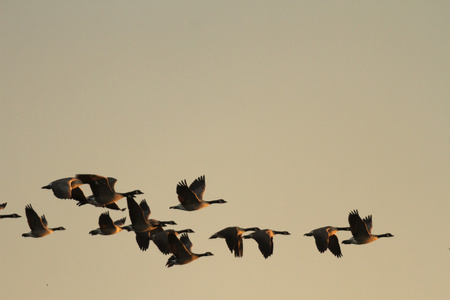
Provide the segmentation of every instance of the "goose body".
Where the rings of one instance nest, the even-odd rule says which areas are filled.
[[[243,257],[243,249],[242,234],[247,231],[255,231],[260,229],[256,227],[248,228],[243,228],[235,226],[231,226],[233,227],[228,227],[221,230],[212,235],[210,239],[220,238],[224,238],[229,249],[232,254],[234,250],[235,257]]]
[[[174,265],[183,265],[191,262],[201,257],[206,256],[210,256],[214,255],[210,252],[206,252],[201,254],[198,254],[191,252],[192,244],[187,234],[188,233],[182,233],[180,240],[178,238],[173,230],[170,230],[168,234],[168,240],[170,251],[173,255],[169,258],[166,264],[167,267],[171,267]]]
[[[316,246],[320,253],[325,252],[328,248],[337,258],[342,257],[342,255],[338,239],[336,235],[335,236],[336,232],[342,230],[349,231],[351,227],[339,227],[328,226],[315,229],[308,233],[304,234],[304,236],[313,236],[315,240]]]
[[[109,211],[102,213],[99,218],[98,225],[99,223],[99,228],[96,229],[89,232],[92,235],[110,235],[115,234],[121,231],[126,219],[125,217],[114,222],[112,220],[109,214]]]
[[[278,234],[283,235],[290,235],[290,233],[286,231],[277,231],[269,229],[262,229],[264,230],[259,230],[242,237],[245,239],[253,238],[258,244],[259,249],[262,254],[265,258],[267,258],[273,254],[273,236]]]
[[[29,226],[31,230],[30,232],[22,234],[23,237],[32,237],[37,238],[46,236],[57,230],[65,230],[65,228],[63,227],[49,228],[48,225],[47,221],[44,214],[42,217],[39,217],[32,207],[29,203],[25,208],[26,215]]]
[[[366,216],[363,220],[359,215],[358,210],[354,210],[349,213],[348,219],[353,237],[349,239],[342,242],[344,244],[358,244],[358,245],[370,243],[380,238],[385,237],[393,237],[393,235],[389,233],[379,235],[375,235],[371,233],[372,227],[372,215]]]
[[[150,235],[150,238],[158,248],[163,254],[168,255],[170,252],[169,244],[168,239],[169,232],[168,230],[164,230]],[[193,233],[195,232],[191,229],[186,229],[182,230],[174,230],[175,235],[177,235],[177,236],[182,233]]]
[[[79,174],[75,177],[83,183],[89,184],[93,195],[89,196],[86,203],[79,203],[79,205],[87,204],[88,203],[100,207],[105,207],[114,209],[118,209],[118,206],[114,203],[125,197],[134,197],[134,195],[143,194],[140,190],[136,190],[129,192],[124,193],[120,193],[116,192],[114,187],[117,179],[110,177],[106,177],[98,175],[90,174]]]
[[[78,201],[81,203],[87,203],[87,199],[84,194],[80,187],[83,183],[81,180],[73,177],[69,177],[65,178],[59,179],[52,182],[47,185],[42,187],[42,189],[48,189],[52,190],[55,196],[60,199],[73,199]]]
[[[7,218],[20,218],[21,216],[15,213],[11,214],[6,214],[0,215],[0,219]],[[0,204],[0,210],[2,210],[6,207],[7,203],[2,203],[4,204]]]
[[[207,201],[202,199],[203,197],[206,185],[205,182],[205,175],[199,177],[192,182],[190,186],[188,186],[186,180],[181,181],[177,184],[177,188],[176,190],[180,204],[169,207],[172,209],[178,209],[188,211],[192,211],[201,209],[210,205],[210,204],[223,203],[227,203],[225,200],[221,199]]]

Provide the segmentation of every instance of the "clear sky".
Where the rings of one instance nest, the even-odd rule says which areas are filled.
[[[450,6],[449,1],[257,1],[2,1],[0,5],[0,61],[1,201],[9,204],[1,213],[20,213],[21,219],[0,219],[0,280],[3,299],[176,299],[355,299],[446,299],[450,293],[449,169],[450,97]],[[185,266],[164,267],[167,260],[152,244],[147,252],[139,251],[133,233],[121,232],[113,236],[90,236],[87,232],[98,227],[98,217],[105,209],[89,206],[77,207],[74,201],[58,199],[41,187],[54,180],[80,173],[93,173],[117,178],[116,191],[142,190],[152,210],[154,219],[177,221],[176,229],[192,228],[193,251],[215,253]],[[347,226],[348,212],[357,208],[362,216],[373,214],[373,233],[392,233],[395,237],[360,246],[340,245],[344,256],[338,260],[329,252],[319,254],[312,238],[302,235],[322,225]],[[244,240],[244,257],[235,259],[222,240],[208,240],[210,234],[231,225],[288,230],[291,236],[275,236],[274,256],[264,260],[253,240]],[[206,199],[224,198],[228,203],[190,212],[169,210],[169,206],[178,204],[175,190],[178,180],[191,181],[206,174]],[[23,208],[30,202],[40,215],[45,214],[51,227],[63,226],[67,229],[37,240],[20,236],[29,230]],[[110,211],[113,220],[128,216],[128,212]],[[341,241],[350,237],[349,231],[337,234]],[[121,199],[118,206],[125,207],[127,202]]]

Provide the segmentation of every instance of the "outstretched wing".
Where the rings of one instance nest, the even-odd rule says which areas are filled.
[[[197,196],[200,200],[202,200],[206,185],[205,182],[205,176],[203,175],[194,180],[189,187]]]
[[[369,231],[367,227],[365,222],[361,219],[357,210],[356,210],[349,212],[349,216],[348,219],[353,237],[355,238],[362,237],[368,237],[370,236]]]
[[[151,213],[150,207],[148,205],[145,199],[143,199],[140,203],[139,205],[141,208],[145,218],[145,219],[149,220],[148,219]]]
[[[116,183],[114,178],[107,178],[103,176],[92,174],[77,174],[76,177],[78,179],[85,183],[89,184],[90,187],[94,196],[95,197],[99,197],[99,195],[105,196],[106,195],[111,195],[115,193],[114,188],[110,186],[110,180],[112,184]]]
[[[366,225],[368,232],[371,233],[372,227],[372,215],[370,215],[366,216],[363,220],[363,221]]]
[[[102,229],[109,228],[113,228],[115,227],[113,222],[109,214],[109,212],[105,212],[101,214],[99,218],[99,227]]]
[[[39,216],[34,210],[31,205],[32,204],[28,204],[25,208],[26,215],[29,226],[31,230],[42,229],[46,228],[45,227],[43,223],[43,222]]]
[[[184,243],[178,239],[178,238],[173,230],[169,230],[168,233],[168,240],[170,252],[174,254],[175,257],[185,257],[190,256],[190,252],[186,248]]]
[[[342,255],[339,243],[337,236],[333,234],[329,237],[328,248],[337,258],[342,257]]]
[[[119,227],[123,226],[125,224],[126,218],[125,216],[124,218],[122,218],[118,220],[115,221],[114,224]]]
[[[200,201],[198,197],[187,185],[187,184],[186,180],[185,180],[178,182],[176,191],[177,193],[179,202],[183,205],[185,205],[191,203],[200,203]]]
[[[325,252],[327,250],[329,241],[328,232],[325,227],[324,229],[317,230],[315,231],[314,236],[315,241],[317,249],[321,253]]]

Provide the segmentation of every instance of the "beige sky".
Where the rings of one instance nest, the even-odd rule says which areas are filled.
[[[30,202],[39,214],[45,214],[50,226],[68,228],[41,239],[22,238],[20,234],[29,231],[26,218],[0,220],[0,279],[4,299],[137,299],[182,297],[186,299],[347,299],[446,299],[450,291],[450,236],[447,226],[449,211],[449,161],[450,105],[449,101],[450,5],[443,1],[111,1],[2,1],[0,12],[1,66],[0,70],[1,180],[2,202],[9,202],[3,213],[18,213],[25,216],[24,207]],[[211,251],[215,256],[202,258],[188,265],[165,268],[166,258],[152,244],[147,252],[139,251],[133,233],[121,232],[114,236],[89,236],[88,231],[97,228],[98,216],[106,210],[89,206],[77,207],[73,201],[56,199],[50,191],[39,188],[56,179],[79,173],[93,173],[117,178],[116,191],[142,190],[156,219],[177,221],[176,229],[192,228],[193,251]],[[396,237],[361,246],[342,245],[343,258],[337,259],[328,252],[320,254],[306,232],[325,225],[346,226],[348,213],[357,208],[362,216],[373,214],[373,233],[392,233]],[[224,241],[207,239],[216,231],[231,225],[288,230],[292,236],[275,236],[274,255],[265,261],[253,240],[244,241],[244,257],[237,259],[228,250]],[[190,182],[204,173],[207,179],[205,199],[225,198],[229,203],[191,212],[168,210],[177,203],[175,187],[182,178]],[[113,219],[128,217],[128,212],[110,211]],[[349,238],[350,232],[338,233],[340,241]]]

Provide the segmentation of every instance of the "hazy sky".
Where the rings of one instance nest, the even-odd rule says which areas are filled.
[[[449,171],[450,97],[450,3],[446,1],[255,1],[0,1],[0,70],[1,202],[9,202],[3,213],[20,213],[23,218],[0,220],[0,271],[1,293],[3,299],[175,299],[357,299],[446,299],[450,293]],[[139,250],[133,233],[121,232],[113,236],[90,236],[87,232],[98,227],[98,217],[105,209],[89,206],[77,207],[74,201],[58,199],[41,187],[56,179],[79,173],[93,173],[117,178],[116,191],[142,190],[151,208],[153,219],[177,221],[176,229],[192,228],[193,251],[215,253],[187,265],[165,268],[167,258],[152,244],[146,253]],[[340,245],[344,256],[338,259],[329,252],[319,254],[312,238],[302,235],[322,225],[346,226],[348,213],[357,208],[362,216],[373,214],[373,233],[392,233],[395,237],[360,246]],[[292,236],[275,236],[274,256],[264,260],[254,240],[244,240],[244,257],[235,259],[222,240],[208,240],[214,232],[231,225],[288,230]],[[178,203],[175,191],[178,180],[191,181],[205,173],[207,185],[205,199],[223,198],[229,202],[192,212],[168,210]],[[51,227],[63,226],[68,229],[37,240],[20,236],[29,230],[23,207],[30,202],[40,215],[45,214]],[[110,211],[113,220],[126,216],[129,224],[128,212]],[[348,231],[337,234],[341,241],[352,236]],[[127,202],[121,199],[118,206],[125,207]]]

